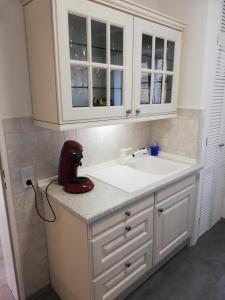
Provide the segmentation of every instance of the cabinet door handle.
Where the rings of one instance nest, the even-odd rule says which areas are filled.
[[[126,226],[125,229],[126,231],[130,231],[131,229],[131,227],[130,226]]]
[[[127,109],[129,110],[126,110],[126,114],[129,115],[131,114],[131,109]]]
[[[220,146],[218,147],[224,147],[225,145],[224,143],[222,143],[218,145]]]
[[[131,216],[131,212],[130,211],[126,211],[125,214],[127,216]]]
[[[158,211],[160,213],[161,213],[165,210],[163,208],[159,208]]]
[[[131,263],[130,262],[126,262],[125,265],[128,269],[131,265]]]
[[[136,114],[140,114],[141,110],[140,109],[136,109]]]

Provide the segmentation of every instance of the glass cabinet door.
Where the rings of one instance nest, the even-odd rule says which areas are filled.
[[[154,36],[148,35],[144,33],[142,35],[141,64],[141,82],[140,103],[141,105],[150,104],[156,104],[171,103],[172,99],[173,78],[174,54],[175,42]]]
[[[90,2],[88,12],[87,10],[86,1],[80,0],[78,6],[75,1],[59,1],[58,11],[63,17],[58,20],[62,22],[58,25],[60,44],[59,50],[61,57],[60,64],[60,68],[61,81],[64,83],[62,87],[63,111],[63,120],[75,120],[103,119],[127,117],[126,111],[131,109],[132,69],[133,22],[132,16],[125,14],[95,3]]]
[[[178,68],[178,61],[180,48],[181,34],[177,31],[148,21],[135,18],[134,31],[134,60],[136,63],[134,71],[134,88],[135,106],[138,114],[165,113],[176,109],[174,104],[176,95],[175,86],[177,80],[176,75]]]
[[[72,100],[72,107],[98,107],[123,106],[124,91],[123,93],[124,51],[123,43],[124,39],[124,29],[121,27],[91,19],[89,23],[87,18],[82,17],[72,14],[68,14],[69,34],[70,57],[71,63],[71,78]],[[89,31],[90,33],[90,39],[87,38]]]

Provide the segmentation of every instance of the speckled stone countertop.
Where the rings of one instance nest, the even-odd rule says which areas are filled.
[[[93,178],[92,179],[96,187],[90,192],[82,194],[69,194],[64,191],[62,186],[58,185],[57,183],[53,183],[48,190],[48,196],[51,202],[58,201],[57,202],[76,216],[82,219],[84,222],[89,223],[93,222],[100,218],[105,216],[142,198],[154,192],[159,190],[169,184],[186,177],[197,173],[202,168],[200,164],[192,163],[188,168],[173,175],[166,176],[158,181],[132,193],[128,193]],[[39,183],[39,189],[43,194],[45,191],[46,185],[48,181],[43,181]]]

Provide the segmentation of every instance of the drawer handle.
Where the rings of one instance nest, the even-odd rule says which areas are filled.
[[[136,109],[136,113],[137,115],[140,114],[141,110],[140,109]]]
[[[130,231],[131,229],[131,227],[129,226],[127,226],[125,227],[126,231]]]
[[[126,262],[125,265],[128,269],[131,265],[131,263],[130,262]]]
[[[164,209],[163,208],[159,208],[158,211],[159,213],[163,213]]]
[[[130,211],[126,211],[125,214],[127,216],[131,216],[131,212]]]

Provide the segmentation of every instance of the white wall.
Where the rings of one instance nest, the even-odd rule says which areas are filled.
[[[158,4],[158,0],[138,0],[134,1],[134,0],[132,1],[141,5],[144,5],[152,9],[157,10]]]
[[[1,241],[1,236],[0,239],[0,260],[4,259],[3,258],[2,248]]]
[[[204,59],[204,55],[206,39],[206,33],[208,0],[162,0],[158,0],[158,10],[161,12],[183,21],[187,24],[186,28],[183,34],[181,66],[179,97],[178,107],[190,107],[194,108],[205,107],[204,99],[201,96],[201,90],[203,82]]]
[[[0,0],[0,74],[0,117],[13,117],[30,116],[32,115],[30,95],[29,80],[28,74],[27,59],[24,28],[23,11],[20,1],[16,0]]]
[[[1,174],[0,177],[0,235],[2,244],[2,248],[4,260],[5,270],[6,268],[7,281],[8,285],[16,299],[18,299],[17,287],[15,273],[13,257],[11,244],[7,217],[6,208],[4,200],[4,196],[3,192]]]

